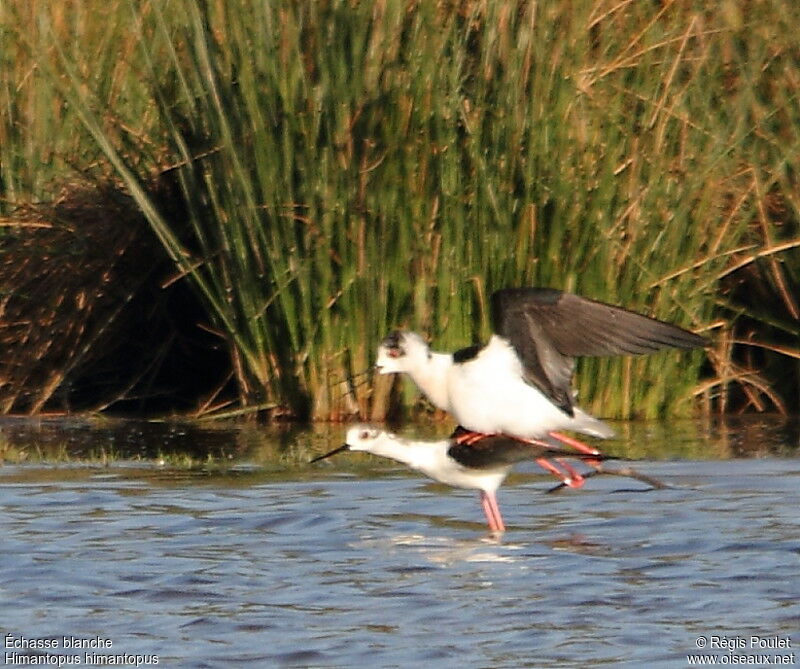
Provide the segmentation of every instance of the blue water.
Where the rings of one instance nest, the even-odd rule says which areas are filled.
[[[160,666],[217,667],[242,666],[384,667],[417,665],[502,667],[609,666],[688,666],[687,655],[706,652],[729,664],[745,654],[795,654],[800,641],[800,463],[794,444],[773,444],[764,456],[719,460],[649,459],[635,466],[674,487],[657,491],[625,478],[594,477],[580,490],[546,494],[553,481],[527,465],[505,485],[498,496],[509,529],[500,540],[487,534],[476,493],[436,485],[383,461],[340,458],[330,465],[237,466],[232,470],[174,470],[128,459],[105,467],[75,463],[45,466],[31,463],[0,466],[0,613],[6,665],[13,667],[16,653],[41,652],[86,660],[84,653],[139,655],[140,667],[157,656]],[[308,436],[300,433],[277,449],[284,453],[307,448]],[[57,646],[43,651],[19,650],[22,640],[49,640]],[[64,648],[64,637],[107,647],[90,651]]]

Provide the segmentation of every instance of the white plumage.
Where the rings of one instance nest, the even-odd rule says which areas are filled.
[[[435,406],[451,413],[463,428],[477,433],[502,434],[529,439],[543,438],[549,435],[568,443],[555,431],[568,430],[607,439],[614,434],[609,426],[575,406],[575,394],[571,386],[575,357],[590,355],[637,355],[667,348],[691,348],[704,345],[704,338],[679,327],[621,308],[545,287],[497,290],[491,297],[492,317],[495,333],[485,346],[472,346],[452,354],[431,352],[422,336],[411,332],[393,332],[386,337],[378,349],[376,366],[381,374],[406,373]]]
[[[481,502],[490,530],[500,532],[505,529],[496,496],[496,492],[515,464],[524,460],[533,460],[552,472],[546,457],[568,457],[596,462],[604,456],[580,454],[555,448],[543,443],[531,444],[501,436],[497,437],[484,436],[473,443],[460,443],[458,438],[435,441],[414,441],[365,425],[358,424],[348,428],[343,445],[310,461],[315,462],[345,451],[363,451],[400,462],[440,482],[456,487],[479,490]],[[569,469],[582,485],[582,478],[569,466]],[[572,480],[565,478],[565,482],[568,486]]]
[[[400,356],[392,353],[398,349],[384,344],[379,348],[376,365],[381,374],[405,372],[436,407],[451,413],[459,424],[469,430],[486,434],[502,433],[525,438],[541,438],[556,430],[570,430],[602,438],[610,438],[614,433],[610,427],[576,407],[572,416],[555,406],[538,388],[525,382],[522,373],[522,365],[514,350],[504,338],[494,335],[475,357],[462,363],[455,363],[452,354],[431,352],[420,335],[409,332],[397,333],[399,346],[405,353]]]

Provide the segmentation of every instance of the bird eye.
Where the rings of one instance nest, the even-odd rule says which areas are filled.
[[[398,348],[392,348],[387,351],[388,356],[393,358],[397,358],[402,356],[403,354],[402,350]]]
[[[368,430],[364,430],[359,433],[359,438],[363,440],[370,438],[370,434]]]

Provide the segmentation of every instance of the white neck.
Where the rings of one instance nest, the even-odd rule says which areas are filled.
[[[397,461],[415,469],[426,469],[442,455],[446,453],[449,443],[445,441],[439,442],[417,442],[401,438],[394,435],[382,434],[374,443],[370,444],[369,453]]]
[[[460,465],[447,455],[451,445],[449,439],[432,442],[420,442],[403,439],[392,435],[384,434],[370,444],[368,451],[376,455],[395,460],[421,472],[433,479],[454,486],[471,489],[478,489],[492,492],[496,491],[511,469],[510,464],[487,470],[471,470]]]
[[[450,405],[447,387],[447,371],[453,366],[453,358],[451,354],[431,352],[425,363],[407,371],[408,375],[419,389],[436,407],[445,411],[450,411]]]

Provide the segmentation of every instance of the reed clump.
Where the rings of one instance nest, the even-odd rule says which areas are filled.
[[[105,347],[105,340],[113,331],[117,314],[139,289],[140,274],[132,270],[130,255],[139,252],[141,245],[134,242],[134,237],[144,229],[140,218],[138,226],[131,221],[131,208],[121,204],[116,190],[72,189],[66,187],[63,196],[47,207],[33,207],[4,220],[3,251],[0,257],[0,284],[3,288],[0,337],[3,355],[0,359],[0,412],[40,414],[62,392],[61,410],[67,407],[66,393],[72,378],[82,366],[91,364]],[[116,224],[112,227],[103,224],[110,220]]]
[[[197,301],[185,293],[161,289],[162,278],[174,270],[134,204],[114,183],[96,184],[66,183],[54,202],[28,206],[0,220],[4,230],[0,255],[0,349],[0,413],[28,414],[57,413],[89,409],[175,407],[180,405],[161,396],[203,381],[185,355],[179,376],[169,369],[179,350],[191,349],[195,354],[205,353],[205,367],[219,374],[212,352],[193,340],[190,328],[171,321],[177,315],[190,316]],[[220,380],[205,381],[208,389]]]
[[[2,81],[5,197],[35,192],[43,183],[19,166],[50,138],[62,162],[114,173],[180,272],[201,296],[213,325],[225,337],[238,387],[238,405],[294,415],[336,419],[355,413],[384,416],[394,393],[377,383],[358,384],[356,374],[370,367],[375,346],[388,329],[402,325],[429,333],[437,346],[448,350],[488,335],[487,297],[496,287],[546,284],[610,301],[707,333],[714,343],[708,355],[667,354],[639,360],[588,360],[578,372],[582,404],[600,415],[630,417],[689,411],[698,396],[708,409],[733,405],[788,408],[784,398],[798,389],[796,289],[800,278],[797,174],[790,157],[800,155],[796,33],[798,5],[752,0],[746,13],[732,0],[708,10],[690,3],[531,2],[354,3],[343,0],[270,2],[178,0],[168,3],[104,2],[101,20],[93,0],[73,0],[53,8],[35,4],[3,9],[1,58],[13,65]],[[176,179],[180,216],[159,201],[147,184],[167,171]],[[769,369],[789,368],[796,370],[774,385]],[[39,112],[50,122],[33,142]],[[123,50],[124,59],[107,55],[111,42]],[[752,284],[767,297],[754,305]]]

